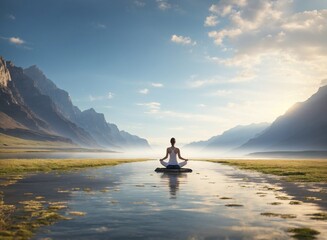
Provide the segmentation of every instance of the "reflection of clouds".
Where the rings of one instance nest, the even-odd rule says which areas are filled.
[[[188,183],[184,189],[199,197],[196,199],[187,203],[192,205],[189,208],[184,206],[178,210],[202,213],[218,213],[220,218],[236,221],[226,232],[230,232],[230,237],[242,232],[251,239],[289,239],[289,235],[284,232],[285,227],[295,227],[301,225],[311,226],[315,229],[321,232],[321,236],[327,233],[326,222],[312,220],[306,214],[317,212],[321,212],[317,205],[305,203],[301,205],[290,205],[292,196],[285,192],[279,183],[270,183],[262,174],[254,172],[244,172],[244,170],[239,170],[229,166],[217,165],[207,163],[192,161],[189,166],[194,169],[194,173],[188,175]],[[270,218],[259,215],[263,212],[269,212],[283,214],[294,214],[298,217],[294,219],[283,219],[278,217]],[[243,208],[231,208],[225,207],[225,204],[244,204]],[[277,195],[288,196],[290,200],[282,200],[276,199]],[[268,204],[278,201],[283,203],[276,206]],[[228,197],[233,198],[228,200],[221,200],[220,197]],[[264,192],[266,197],[260,197],[259,192]],[[243,177],[244,173],[246,173],[252,180]],[[215,182],[215,185],[209,183]]]
[[[249,239],[254,239],[252,240],[259,239],[288,239],[290,238],[288,234],[282,229],[274,229],[274,231],[272,231],[271,226],[265,227],[261,227],[248,225],[245,225],[241,226],[233,226],[225,228],[226,232],[232,231],[230,232],[237,233],[241,234],[242,238]]]
[[[169,188],[171,199],[176,199],[176,195],[178,190],[179,190],[180,179],[182,178],[186,179],[187,178],[187,174],[183,173],[163,173],[161,177],[163,179],[166,181],[169,187]]]

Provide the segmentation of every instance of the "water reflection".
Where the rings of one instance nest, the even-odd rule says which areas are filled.
[[[168,184],[170,195],[170,199],[176,199],[177,197],[177,192],[179,189],[180,181],[182,178],[185,184],[187,178],[187,174],[185,173],[164,173],[161,175],[161,179],[166,182],[167,186]]]
[[[291,205],[289,200],[283,200],[275,198],[280,195],[291,197],[281,190],[258,178],[251,172],[246,175],[238,175],[243,172],[228,166],[204,162],[191,162],[190,167],[196,171],[192,173],[172,174],[153,172],[157,165],[157,161],[140,162],[115,166],[80,171],[83,176],[91,176],[90,180],[84,181],[79,185],[80,191],[72,191],[70,195],[71,199],[67,204],[68,208],[62,210],[62,214],[68,216],[70,211],[86,212],[85,216],[75,217],[68,221],[61,221],[53,225],[40,229],[34,239],[74,239],[78,240],[87,239],[138,239],[142,240],[151,239],[236,239],[291,239],[287,229],[301,226],[310,227],[322,233],[317,238],[326,239],[327,233],[325,221],[312,220],[307,214],[320,212],[317,206],[304,203],[297,205]],[[294,214],[298,217],[292,219],[273,216],[265,216],[260,213]],[[24,192],[30,192],[37,181],[37,175],[34,181],[25,181],[25,187]],[[58,178],[68,182],[72,173],[63,174]],[[87,183],[95,178],[89,191],[84,191]],[[48,187],[42,177],[38,182]],[[258,181],[252,182],[250,177],[256,177]],[[16,196],[21,195],[12,191],[11,194]],[[280,202],[280,205],[273,205],[274,202]]]

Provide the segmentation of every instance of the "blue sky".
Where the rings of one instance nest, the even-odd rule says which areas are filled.
[[[219,1],[197,0],[172,1],[168,0],[117,0],[113,1],[67,0],[52,1],[36,0],[31,1],[1,0],[0,15],[0,55],[20,66],[26,67],[35,64],[61,88],[69,92],[74,103],[83,110],[91,107],[105,114],[107,120],[117,124],[120,128],[146,138],[154,145],[166,144],[173,135],[180,144],[206,139],[236,125],[257,122],[271,122],[296,102],[304,100],[314,93],[326,79],[327,59],[327,0],[302,1],[298,0],[223,0]]]

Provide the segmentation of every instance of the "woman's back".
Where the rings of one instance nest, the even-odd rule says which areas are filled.
[[[176,156],[178,152],[178,148],[172,147],[171,147],[167,149],[169,154],[169,160],[168,164],[171,165],[178,165],[177,158]]]

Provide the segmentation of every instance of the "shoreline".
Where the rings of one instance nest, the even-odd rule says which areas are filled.
[[[237,174],[231,175],[234,177],[239,177],[247,179],[250,181],[256,182],[256,178],[250,173],[254,172],[263,175],[269,184],[277,184],[284,189],[285,192],[294,198],[288,200],[297,200],[301,202],[312,203],[318,205],[323,211],[327,211],[327,201],[326,197],[327,189],[327,160],[306,159],[304,160],[277,160],[252,160],[216,160],[210,159],[212,160],[201,160],[230,166],[240,170]],[[316,176],[309,175],[316,170],[321,170]],[[279,172],[276,171],[276,166],[278,166]],[[313,162],[316,164],[307,164]]]

